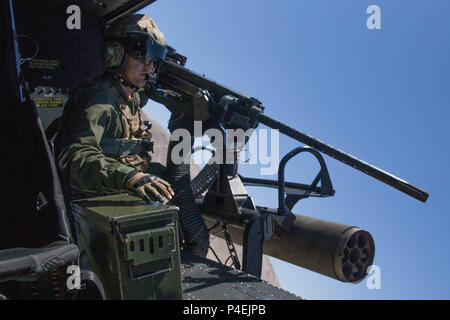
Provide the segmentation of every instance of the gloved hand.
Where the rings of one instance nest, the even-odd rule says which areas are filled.
[[[171,200],[174,193],[169,183],[162,179],[158,177],[153,175],[147,174],[137,171],[131,171],[125,179],[125,186],[126,188],[135,192],[141,197],[145,200],[149,201],[150,200],[155,201],[164,202],[164,196],[167,200]]]

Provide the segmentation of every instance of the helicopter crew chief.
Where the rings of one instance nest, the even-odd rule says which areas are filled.
[[[175,166],[168,155],[168,168],[159,163],[151,162],[150,153],[154,152],[150,133],[151,123],[143,120],[142,108],[149,98],[166,105],[171,102],[167,102],[155,88],[152,81],[165,57],[167,51],[164,36],[150,17],[138,13],[122,17],[112,23],[105,35],[101,52],[101,59],[105,72],[97,78],[86,82],[72,92],[66,105],[55,142],[57,161],[61,178],[65,183],[69,201],[87,197],[122,192],[130,189],[146,200],[165,202],[172,199],[180,209],[180,222],[184,243],[183,248],[201,256],[206,256],[209,246],[209,233],[197,206],[191,189],[189,175],[184,166]],[[171,143],[168,150],[169,155],[171,150]],[[165,179],[171,179],[170,185]]]
[[[150,17],[143,15],[128,15],[113,23],[106,34],[101,53],[102,62],[106,72],[92,81],[87,81],[73,92],[65,108],[56,142],[59,169],[64,180],[69,186],[71,200],[87,196],[115,193],[131,189],[144,199],[163,202],[172,199],[174,192],[168,182],[161,178],[164,168],[151,162],[150,152],[154,152],[150,130],[151,124],[143,119],[142,108],[146,103],[148,98],[143,87],[165,57],[166,49],[164,36]]]

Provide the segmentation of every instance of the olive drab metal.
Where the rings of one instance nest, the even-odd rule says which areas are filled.
[[[182,299],[180,260],[180,249],[178,235],[178,226],[177,207],[161,204],[149,205],[139,198],[125,194],[116,194],[111,196],[92,198],[74,201],[73,208],[77,231],[83,248],[80,255],[88,257],[89,265],[85,266],[92,269],[98,276],[104,287],[106,299]]]
[[[132,14],[154,1],[140,0],[111,0],[106,2],[72,0],[83,12],[82,30],[67,30],[65,19],[54,19],[54,13],[66,11],[66,1],[54,1],[50,11],[46,0],[16,1],[0,1],[5,14],[0,35],[5,50],[1,51],[5,63],[2,92],[8,94],[3,104],[5,124],[4,173],[3,180],[12,182],[6,191],[1,219],[0,278],[0,298],[17,299],[222,299],[298,299],[261,280],[262,256],[266,254],[343,282],[358,283],[364,279],[375,258],[375,242],[369,232],[358,227],[294,214],[294,207],[299,201],[311,197],[324,198],[335,195],[323,153],[423,202],[427,201],[429,194],[416,186],[266,115],[264,104],[254,97],[242,94],[185,67],[187,58],[169,46],[153,20],[144,15]],[[178,128],[193,129],[193,120],[202,120],[202,129],[219,128],[222,134],[222,163],[207,163],[191,181],[190,164],[175,165],[169,161],[167,167],[150,162],[152,149],[151,124],[145,123],[141,109],[149,98],[164,105],[172,112],[168,131]],[[227,145],[228,131],[255,129],[259,125],[265,125],[305,145],[296,147],[280,160],[277,180],[241,176],[238,172],[240,147]],[[127,176],[136,169],[159,176],[167,174],[178,198],[175,206],[147,202],[126,192]],[[284,173],[287,161],[306,154],[314,156],[320,168],[312,182],[302,183],[288,181]],[[121,73],[128,57],[156,66],[142,87],[132,86]],[[274,208],[258,206],[247,190],[248,186],[278,189],[278,205]],[[226,260],[216,262],[201,256],[210,249],[209,234],[225,238],[230,257]],[[81,290],[64,289],[66,275],[58,276],[56,271],[64,273],[66,264],[80,266]],[[29,59],[17,42],[22,33],[39,45],[35,55]],[[49,145],[54,135],[49,134],[54,123],[55,134],[53,155]],[[233,242],[243,246],[241,257],[235,253]],[[121,85],[136,90],[128,97]],[[228,267],[229,258],[238,270]],[[36,270],[43,277],[35,282]],[[169,152],[177,141],[169,141]],[[227,154],[232,155],[233,163],[227,162]],[[190,157],[190,149],[183,156]]]

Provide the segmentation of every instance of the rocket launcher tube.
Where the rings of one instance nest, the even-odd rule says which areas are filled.
[[[344,282],[357,283],[363,280],[367,274],[367,268],[373,264],[375,249],[374,241],[370,233],[357,227],[295,214],[295,220],[288,231],[283,231],[269,241],[264,242],[263,253],[301,267]],[[227,224],[227,228],[234,242],[242,245],[244,229],[233,224]],[[204,217],[208,225],[216,223],[204,212]],[[223,237],[223,233],[219,233],[218,237]]]

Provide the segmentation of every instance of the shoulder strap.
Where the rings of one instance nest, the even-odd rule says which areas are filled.
[[[102,150],[105,154],[116,155],[134,155],[142,153],[145,149],[143,148],[141,140],[121,139],[114,138],[108,137],[102,137],[100,142],[100,146]]]

